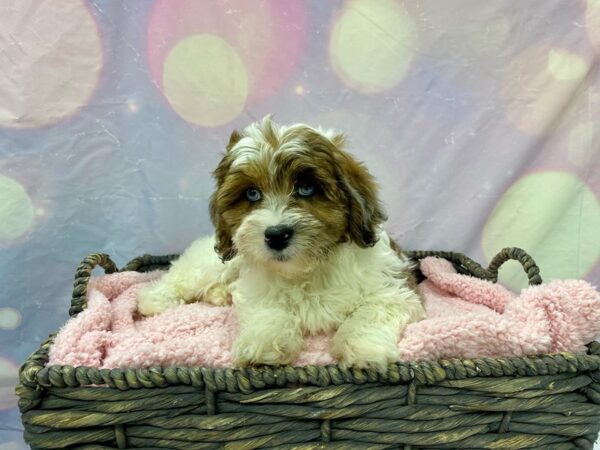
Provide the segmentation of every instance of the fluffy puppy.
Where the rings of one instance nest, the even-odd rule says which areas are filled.
[[[385,371],[389,363],[398,360],[396,344],[406,324],[423,318],[424,310],[407,260],[403,258],[381,226],[386,218],[379,201],[374,180],[365,168],[342,149],[343,136],[302,125],[278,126],[268,117],[232,135],[225,154],[214,173],[217,186],[210,203],[210,215],[216,231],[214,236],[200,239],[192,244],[160,280],[139,293],[139,311],[146,316],[186,302],[199,301],[222,305],[233,301],[241,330],[232,350],[234,360],[238,365],[261,364],[287,364],[293,362],[303,347],[303,335],[334,332],[332,352],[342,366],[373,367]]]

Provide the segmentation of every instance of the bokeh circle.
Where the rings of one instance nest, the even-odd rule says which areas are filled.
[[[0,310],[0,329],[9,330],[13,330],[17,328],[20,324],[22,319],[21,314],[18,310],[10,307],[2,307]]]
[[[88,103],[98,84],[103,63],[103,50],[96,22],[83,0],[62,0],[57,2],[48,0],[8,0],[0,3],[0,100],[0,126],[15,128],[32,128],[51,125],[66,118]]]
[[[32,227],[34,223],[34,208],[33,203],[26,190],[19,182],[12,178],[0,174],[0,208],[0,222],[2,225],[0,228],[0,243],[10,242],[18,239],[27,233]]]
[[[44,163],[44,159],[13,155],[0,160],[0,224],[0,246],[19,244],[29,237],[34,230],[54,215],[56,204],[56,179]]]
[[[248,92],[248,80],[245,65],[235,50],[222,39],[215,35],[205,34],[191,36],[178,42],[169,53],[164,63],[163,82],[165,95],[176,112],[187,121],[200,125],[213,127],[225,124],[237,116],[244,108]],[[205,62],[210,61],[210,66]]]
[[[276,0],[267,0],[259,2],[206,0],[201,2],[193,0],[157,0],[151,13],[148,26],[148,60],[152,77],[168,102],[181,117],[194,124],[211,127],[222,125],[235,118],[243,108],[265,99],[276,93],[295,68],[305,46],[306,13],[304,3],[299,0],[280,2]],[[200,78],[211,81],[212,86],[201,86]],[[211,90],[215,95],[208,95]]]
[[[361,92],[374,93],[385,91],[394,87],[405,77],[413,58],[414,48],[417,38],[416,28],[412,19],[399,2],[392,0],[349,0],[345,5],[341,13],[335,22],[331,33],[329,47],[331,62],[334,69],[344,83]]]
[[[516,181],[503,195],[488,218],[483,230],[482,245],[485,256],[489,260],[504,247],[521,247],[531,253],[542,270],[542,277],[546,280],[558,278],[582,278],[596,264],[600,255],[600,242],[598,238],[600,227],[600,203],[592,190],[574,174],[558,171],[548,171],[530,174]],[[500,271],[500,280],[515,288],[525,287],[526,282],[522,268],[515,265]]]
[[[5,308],[0,308],[0,330],[13,330],[17,328],[21,323],[21,313],[14,308],[7,307]]]

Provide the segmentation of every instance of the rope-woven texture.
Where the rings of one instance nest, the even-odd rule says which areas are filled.
[[[96,253],[88,256],[79,264],[75,274],[74,286],[69,314],[70,316],[74,316],[83,310],[87,305],[87,286],[93,270],[96,266],[101,266],[107,274],[113,273],[118,271],[117,267],[107,254],[101,253]]]
[[[343,369],[335,365],[294,367],[288,366],[270,366],[236,369],[220,369],[176,367],[137,369],[128,368],[110,369],[101,369],[86,367],[58,366],[44,367],[51,338],[22,366],[20,374],[22,384],[33,388],[74,387],[89,385],[105,385],[122,390],[180,385],[189,385],[214,391],[251,393],[256,389],[297,383],[304,385],[320,386],[373,383],[400,384],[414,380],[422,385],[433,384],[446,380],[458,380],[476,377],[532,376],[600,370],[600,347],[590,343],[588,354],[564,353],[534,357],[491,358],[442,360],[434,362],[402,362],[391,364],[385,374],[372,369]]]
[[[70,316],[74,316],[87,307],[87,290],[92,271],[98,266],[102,267],[107,274],[118,272],[116,264],[111,260],[109,256],[103,253],[95,253],[86,257],[79,265],[75,274],[74,286],[69,314]],[[120,271],[133,271],[146,272],[151,270],[166,269],[172,260],[176,259],[179,255],[169,255],[161,256],[143,255],[132,260],[123,267]]]
[[[131,389],[123,391],[104,387],[67,387],[50,389],[41,407],[23,413],[27,442],[46,448],[56,448],[83,442],[91,436],[99,441],[114,439],[121,449],[139,439],[159,438],[163,441],[160,447],[185,448],[185,443],[230,442],[231,448],[261,448],[269,441],[272,445],[304,441],[299,431],[310,431],[310,441],[347,442],[347,448],[356,448],[350,442],[368,442],[372,444],[404,444],[404,448],[439,447],[462,448],[556,448],[542,446],[581,438],[581,446],[568,448],[589,448],[600,425],[600,407],[580,393],[584,389],[593,389],[589,373],[568,373],[530,377],[467,378],[459,380],[445,380],[433,385],[422,385],[415,380],[407,384],[393,385],[377,383],[332,385],[321,387],[284,386],[247,393],[222,391],[216,392],[188,385],[168,386],[163,389]]]
[[[600,414],[600,343],[590,343],[587,355],[566,353],[551,355],[505,358],[452,359],[433,362],[401,362],[390,365],[386,374],[374,370],[342,369],[336,366],[262,367],[239,369],[220,369],[175,367],[139,369],[102,369],[66,366],[46,366],[53,335],[21,366],[17,389],[27,442],[34,448],[55,448],[112,441],[119,449],[131,446],[181,448],[254,448],[271,447],[297,449],[340,448],[480,448],[591,449],[597,433]],[[498,268],[505,260],[516,259],[523,265],[531,284],[540,284],[539,270],[531,258],[520,249],[503,249],[486,270],[462,254],[450,252],[407,252],[409,257],[418,260],[427,255],[448,258],[460,272],[495,281]],[[92,270],[99,265],[109,274],[118,270],[105,254],[94,254],[85,259],[77,270],[71,312],[73,316],[86,307],[85,295]],[[158,257],[145,255],[129,262],[122,270],[146,271],[167,268],[176,255]]]
[[[539,269],[533,258],[522,249],[514,247],[508,247],[501,250],[491,261],[487,269],[463,254],[455,252],[441,251],[404,251],[403,253],[411,259],[419,260],[429,256],[440,257],[452,262],[459,272],[461,273],[496,282],[498,277],[498,270],[503,263],[510,260],[516,260],[521,264],[527,276],[530,285],[538,285],[542,283]]]

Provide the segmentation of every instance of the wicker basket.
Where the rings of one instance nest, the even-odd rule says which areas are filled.
[[[45,367],[52,336],[21,366],[18,388],[25,440],[33,448],[71,448],[104,449],[115,448],[234,449],[269,448],[307,449],[326,448],[402,449],[431,448],[483,448],[592,449],[600,426],[600,343],[591,343],[587,355],[567,353],[526,357],[440,360],[436,362],[403,362],[392,365],[385,376],[370,370],[343,370],[336,366],[268,367],[241,369],[222,369],[172,367],[141,369],[122,368],[113,370],[65,366]],[[503,249],[486,270],[462,254],[447,252],[409,252],[415,260],[435,254],[450,260],[460,272],[495,281],[499,266],[510,258],[521,262],[532,284],[540,283],[539,271],[532,259],[521,249]],[[84,260],[77,271],[70,315],[75,315],[86,307],[86,289],[93,268],[100,264],[108,274],[118,269],[105,254],[94,254]],[[128,263],[122,270],[146,271],[166,268],[174,256],[157,257],[143,256]]]

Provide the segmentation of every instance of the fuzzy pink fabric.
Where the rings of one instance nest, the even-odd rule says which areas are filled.
[[[427,319],[408,326],[398,345],[400,360],[434,360],[453,357],[460,358],[510,356],[568,351],[583,352],[586,344],[600,334],[600,294],[586,282],[576,280],[554,281],[544,285],[524,289],[518,296],[500,285],[458,274],[449,262],[436,258],[425,258],[421,263],[421,269],[428,279],[419,285],[425,299]],[[50,352],[49,364],[113,368],[120,367],[179,366],[232,367],[230,348],[237,332],[237,323],[233,308],[213,306],[201,303],[183,305],[153,317],[145,318],[138,316],[136,310],[136,292],[149,281],[161,277],[161,272],[146,274],[126,272],[99,277],[91,281],[88,292],[88,307],[76,317],[69,320],[57,335]],[[322,365],[336,362],[329,353],[331,336],[306,337],[305,347],[295,364],[299,366],[310,364]]]

